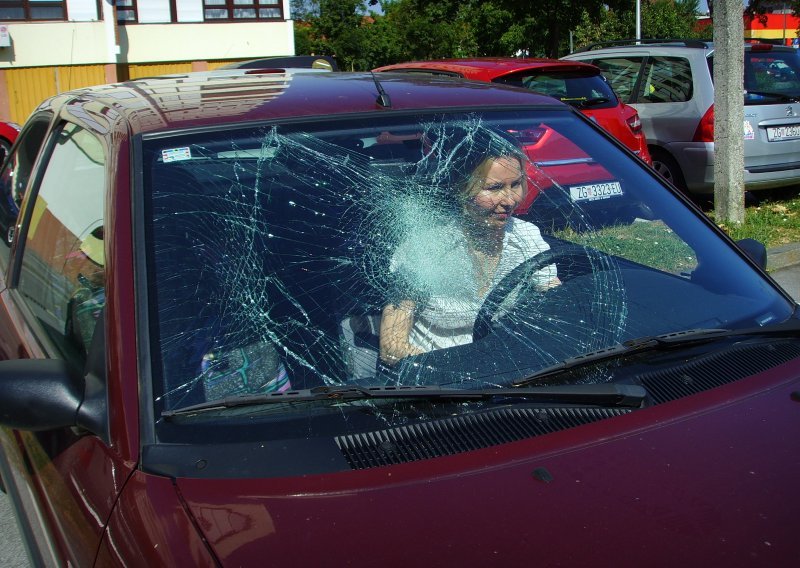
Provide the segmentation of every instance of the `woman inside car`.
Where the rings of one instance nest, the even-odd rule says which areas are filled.
[[[428,157],[439,165],[431,182],[443,185],[444,199],[449,202],[451,214],[439,227],[411,233],[396,248],[389,267],[395,286],[392,297],[383,309],[380,327],[380,360],[387,365],[393,365],[405,357],[472,342],[474,322],[481,306],[490,291],[516,266],[549,248],[536,226],[512,215],[527,195],[526,156],[508,133],[481,127],[464,133],[449,133],[444,144],[434,145]],[[537,271],[533,276],[536,288],[545,289],[559,284],[554,264]]]

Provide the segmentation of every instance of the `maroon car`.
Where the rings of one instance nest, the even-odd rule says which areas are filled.
[[[0,190],[20,201],[19,213],[0,249],[0,475],[34,565],[87,566],[412,566],[618,565],[792,566],[798,563],[800,453],[800,336],[797,306],[765,273],[763,245],[732,242],[684,197],[583,115],[555,99],[504,86],[393,75],[297,72],[253,74],[232,71],[144,79],[61,94],[43,103],[31,116],[0,176]],[[607,173],[604,184],[563,185],[547,181],[547,169],[573,159],[578,147],[583,163]],[[518,207],[541,183],[552,185],[525,209]],[[395,343],[403,334],[411,349],[398,357]],[[551,222],[545,215],[568,215],[569,223]],[[561,207],[544,207],[560,193]]]

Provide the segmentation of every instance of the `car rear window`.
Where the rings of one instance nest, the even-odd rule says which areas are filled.
[[[745,51],[744,66],[745,103],[750,105],[783,103],[795,100],[800,96],[800,58],[796,52],[777,50],[757,51]]]
[[[578,108],[587,109],[612,108],[619,104],[612,88],[599,73],[591,70],[573,71],[561,71],[553,69],[540,71],[532,70],[497,78],[493,82],[525,87],[530,90],[551,96]]]

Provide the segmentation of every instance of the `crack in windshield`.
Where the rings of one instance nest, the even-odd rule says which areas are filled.
[[[630,323],[630,310],[644,304],[626,285],[619,239],[603,227],[626,226],[659,231],[661,260],[636,258],[683,283],[698,265],[695,252],[639,201],[648,177],[643,171],[614,170],[578,141],[599,137],[589,126],[567,114],[516,116],[498,113],[490,120],[480,114],[397,116],[234,129],[228,132],[204,132],[146,141],[149,235],[154,244],[149,283],[157,404],[173,409],[232,396],[332,386],[428,385],[472,389],[502,386],[570,357],[620,343],[624,338],[671,331],[685,322]],[[587,383],[608,380],[587,374]]]

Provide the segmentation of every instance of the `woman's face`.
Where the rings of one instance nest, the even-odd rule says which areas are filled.
[[[527,190],[526,177],[520,162],[515,156],[491,158],[480,165],[476,171],[475,180],[470,186],[468,194],[470,196],[465,203],[465,212],[468,218],[489,228],[500,229],[504,228],[512,213],[523,200]]]

